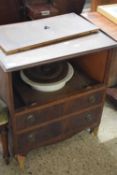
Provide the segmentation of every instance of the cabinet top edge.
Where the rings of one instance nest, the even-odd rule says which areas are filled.
[[[99,31],[99,32],[81,37],[73,39],[68,40],[63,42],[59,42],[59,43],[46,46],[30,50],[22,52],[15,54],[9,55],[5,55],[1,49],[0,52],[0,65],[4,72],[10,72],[20,70],[25,68],[32,67],[36,65],[40,65],[52,62],[57,61],[68,59],[79,56],[92,53],[101,51],[102,50],[110,49],[116,47],[117,47],[117,42],[116,42],[105,34],[103,32]]]

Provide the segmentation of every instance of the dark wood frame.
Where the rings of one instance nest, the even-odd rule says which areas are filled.
[[[94,105],[95,108],[96,106],[101,108],[101,112],[99,114],[97,121],[88,126],[89,127],[93,130],[93,129],[98,127],[100,122],[100,119],[103,107],[105,94],[106,86],[108,78],[110,64],[111,58],[111,50],[107,50],[103,51],[99,51],[90,55],[89,52],[87,56],[81,56],[81,60],[80,65],[82,67],[84,67],[85,71],[90,75],[92,75],[101,83],[100,86],[95,86],[95,88],[92,87],[92,88],[87,91],[88,90],[83,90],[83,93],[79,94],[78,98],[89,94],[94,92],[96,93],[102,89],[103,91],[103,97],[100,103],[101,104]],[[18,140],[19,136],[18,136],[20,132],[18,132],[16,122],[17,117],[20,117],[24,115],[29,113],[33,113],[34,111],[38,111],[39,107],[40,106],[33,106],[24,110],[21,109],[21,111],[17,112],[14,106],[14,100],[12,78],[13,78],[12,73],[13,72],[4,72],[0,67],[0,79],[2,82],[2,84],[0,90],[0,95],[5,102],[7,103],[9,110],[10,115],[9,124],[10,129],[12,129],[12,136],[13,144],[11,150],[12,148],[12,153],[16,155],[17,154],[26,155],[27,153],[27,151],[26,150],[22,151],[19,150]],[[38,145],[43,145],[57,142],[58,141],[62,140],[74,134],[75,133],[85,129],[85,127],[77,129],[79,130],[63,135],[65,134],[63,133],[57,140],[56,138],[46,143],[46,142],[42,144],[41,143]],[[99,60],[100,67],[102,70],[101,72],[99,71],[100,76],[96,75],[97,73],[97,65],[98,61],[96,60]],[[75,99],[74,96],[71,96],[71,97],[63,99],[62,102],[67,102],[66,100],[68,100],[68,105],[73,98],[73,100]],[[61,100],[56,101],[58,102],[52,102],[51,106],[61,103]],[[51,105],[49,103],[45,105],[43,105],[43,108],[47,108]],[[87,110],[91,110],[90,107],[88,108],[84,108],[81,110],[81,113],[87,109]],[[95,68],[96,69],[92,69],[92,65],[91,63],[93,60],[93,65]],[[49,121],[45,123],[47,124],[45,125],[50,125],[51,122]],[[91,57],[93,57],[96,56],[96,59],[92,60]],[[24,131],[24,132],[28,132],[28,129]],[[32,128],[34,127],[30,127],[29,131]],[[36,147],[38,146],[34,146],[32,147]],[[97,54],[98,52],[99,54],[99,55]],[[77,59],[74,60],[77,61]],[[68,117],[69,119],[69,114]],[[104,62],[103,60],[104,58]],[[89,61],[90,59],[90,63]]]

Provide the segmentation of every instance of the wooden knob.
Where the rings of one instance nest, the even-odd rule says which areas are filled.
[[[35,142],[35,134],[29,134],[28,137],[28,141],[31,142]]]

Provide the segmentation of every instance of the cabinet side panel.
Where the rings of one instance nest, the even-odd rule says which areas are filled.
[[[112,59],[110,69],[110,73],[109,77],[108,86],[113,86],[117,84],[117,49],[116,48],[112,50]]]
[[[101,52],[95,53],[80,57],[80,59],[78,61],[78,65],[91,77],[96,80],[100,82],[104,82],[105,74],[106,65],[107,61],[108,53],[107,51],[103,51]]]

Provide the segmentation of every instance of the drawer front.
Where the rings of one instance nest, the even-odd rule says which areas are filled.
[[[54,105],[51,107],[47,107],[46,109],[40,110],[36,112],[31,113],[27,115],[19,116],[16,120],[16,125],[18,130],[30,127],[31,126],[38,125],[36,124],[41,124],[48,121],[52,120],[62,115],[63,113],[63,106],[60,104],[56,104],[58,105]]]
[[[84,112],[80,114],[75,114],[60,120],[61,121],[54,122],[48,125],[46,125],[30,132],[27,132],[18,136],[18,150],[20,150],[20,152],[27,152],[32,149],[36,147],[44,145],[51,144],[69,137],[70,136],[86,128],[90,127],[94,124],[97,124],[97,126],[100,122],[101,115],[102,111],[100,107],[99,107],[92,110]]]
[[[71,100],[67,103],[65,103],[64,108],[64,114],[67,114],[79,111],[80,110],[85,109],[89,107],[92,107],[93,105],[97,105],[101,103],[102,103],[102,102],[104,95],[104,89],[103,91],[99,91],[87,94],[82,96],[78,98],[75,98]]]
[[[18,116],[16,120],[16,124],[17,130],[18,130],[30,127],[35,125],[39,125],[45,122],[47,122],[55,119],[64,117],[64,115],[70,114],[75,112],[79,112],[79,110],[85,109],[89,107],[92,107],[92,105],[97,105],[101,103],[104,95],[104,90],[103,90],[92,93],[89,93],[85,95],[79,97],[75,97],[71,99],[67,100],[63,103],[62,103],[48,107],[44,109],[40,110],[39,111],[28,114],[22,116]]]

